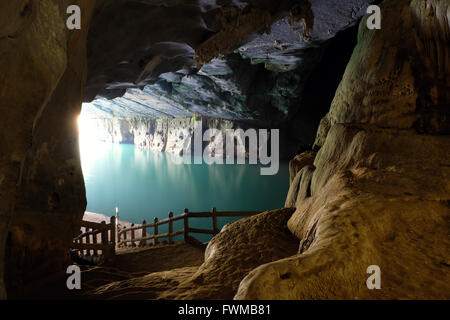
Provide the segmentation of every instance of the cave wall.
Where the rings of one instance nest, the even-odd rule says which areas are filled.
[[[202,135],[209,129],[217,129],[222,135],[222,137],[226,137],[226,130],[230,129],[234,130],[239,129],[246,130],[250,128],[257,129],[257,125],[250,121],[238,121],[223,119],[204,117],[148,118],[139,116],[127,118],[98,118],[88,119],[90,126],[95,127],[99,134],[100,140],[112,143],[122,143],[135,144],[136,147],[151,150],[157,152],[165,152],[182,155],[184,146],[193,152],[193,146],[195,123],[201,122],[201,130]],[[202,152],[210,156],[214,154],[225,156],[225,150],[219,150],[218,143],[222,143],[223,149],[226,149],[226,139],[222,140],[212,141],[206,141],[202,143]],[[235,155],[246,157],[249,147],[247,143],[236,137],[236,144]],[[281,146],[285,146],[284,141],[280,141]]]
[[[0,28],[0,69],[3,73],[0,77],[0,125],[2,129],[0,133],[0,298],[6,298],[5,281],[9,297],[19,296],[51,275],[65,271],[68,245],[73,233],[74,221],[81,219],[85,204],[84,186],[77,149],[76,114],[80,112],[81,102],[86,75],[86,39],[88,23],[97,1],[85,0],[65,1],[65,0],[18,1],[0,1],[0,13],[2,24]],[[66,26],[67,8],[70,4],[80,5],[83,13],[83,23],[81,31],[69,31]]]
[[[300,241],[298,255],[261,266],[249,273],[241,283],[235,299],[449,299],[450,279],[448,255],[450,222],[449,194],[450,188],[450,140],[448,128],[450,71],[448,43],[450,34],[447,15],[448,5],[447,1],[385,1],[381,6],[382,30],[367,30],[365,18],[360,25],[357,46],[347,67],[328,114],[321,123],[316,140],[319,150],[313,161],[303,161],[307,155],[297,158],[290,168],[295,168],[296,176],[292,181],[289,200],[295,199],[296,210],[288,222],[289,229]],[[366,269],[371,265],[378,265],[381,270],[381,290],[369,290],[366,285]]]

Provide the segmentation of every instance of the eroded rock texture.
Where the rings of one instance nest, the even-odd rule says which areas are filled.
[[[298,255],[261,266],[251,272],[241,283],[235,299],[345,299],[450,298],[449,256],[450,240],[449,178],[450,140],[448,135],[449,77],[449,54],[447,44],[449,40],[448,5],[447,1],[387,1],[381,5],[383,21],[381,31],[372,31],[365,29],[365,19],[360,24],[359,41],[335,97],[328,115],[322,122],[316,142],[321,148],[314,160],[314,167],[305,167],[308,174],[303,174],[300,183],[310,184],[311,194],[296,202],[296,210],[288,224],[289,229],[301,240]],[[370,265],[377,265],[381,267],[382,290],[368,290],[366,268]]]
[[[0,185],[0,297],[4,297],[3,270],[6,261],[5,280],[10,296],[23,293],[30,286],[56,272],[63,272],[68,261],[67,248],[73,234],[72,230],[83,214],[85,205],[84,185],[79,162],[75,116],[80,110],[83,88],[86,76],[86,56],[85,52],[87,27],[95,2],[90,0],[66,1],[55,0],[27,1],[0,1],[0,12],[2,24],[0,28],[0,68],[2,72],[0,79]],[[84,11],[83,32],[68,31],[66,27],[66,11],[69,4],[78,4]],[[12,214],[11,227],[7,229]],[[5,257],[5,240],[7,248]]]

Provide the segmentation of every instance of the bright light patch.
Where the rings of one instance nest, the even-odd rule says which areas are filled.
[[[101,159],[106,151],[107,145],[102,141],[105,141],[105,132],[99,126],[100,122],[99,122],[94,118],[89,116],[89,114],[82,112],[77,118],[79,134],[79,139],[80,153],[82,168],[85,179],[89,179],[91,174],[90,169],[97,160]]]
[[[100,138],[99,133],[95,124],[92,120],[82,113],[82,114],[79,115],[78,120],[77,118],[78,123],[80,142],[83,142],[88,141],[93,139],[96,140],[100,140]]]

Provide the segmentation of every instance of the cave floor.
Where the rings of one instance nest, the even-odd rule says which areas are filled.
[[[172,245],[164,245],[164,244],[148,247],[119,249],[117,251],[114,264],[109,266],[108,265],[91,267],[84,267],[82,273],[82,284],[83,288],[77,293],[77,297],[82,299],[111,298],[120,298],[120,295],[108,297],[102,291],[108,288],[109,284],[114,285],[118,281],[133,282],[133,279],[138,279],[163,272],[182,269],[179,275],[188,277],[192,275],[204,261],[204,249],[194,245],[188,244],[180,241]],[[152,298],[153,294],[147,294],[148,298]],[[143,297],[138,291],[136,296]],[[158,292],[158,287],[154,289]],[[128,298],[130,298],[127,290]]]
[[[192,276],[204,261],[204,248],[180,241],[172,245],[160,244],[155,246],[117,249],[114,264],[95,266],[81,266],[81,290],[68,290],[66,286],[67,275],[57,276],[46,285],[39,288],[37,293],[34,289],[24,295],[16,296],[17,299],[29,298],[67,300],[78,299],[82,300],[101,299],[121,299],[120,293],[115,292],[113,296],[109,295],[108,288],[119,283],[130,283],[136,292],[135,298],[144,299],[153,299],[162,291],[177,285],[177,281],[171,283],[164,281],[166,272],[171,274],[170,279],[175,278],[182,281]],[[146,282],[146,294],[138,291],[143,279],[154,278],[158,279],[157,283]],[[133,299],[129,287],[124,289],[128,299]],[[136,280],[140,284],[133,285]]]

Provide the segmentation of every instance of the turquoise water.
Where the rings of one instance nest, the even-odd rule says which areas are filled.
[[[87,211],[101,213],[110,216],[115,215],[115,207],[119,208],[121,220],[140,223],[144,220],[151,223],[156,216],[159,220],[167,218],[169,210],[176,215],[182,213],[184,208],[194,211],[210,211],[213,206],[220,211],[265,210],[283,207],[289,184],[288,163],[280,163],[279,174],[272,176],[260,176],[260,165],[209,165],[205,164],[199,165],[175,164],[170,158],[170,154],[149,151],[136,148],[132,145],[122,145],[97,142],[81,142],[80,150],[87,195]],[[190,223],[192,227],[211,229],[211,218],[207,219],[196,219]],[[219,227],[237,219],[235,218],[219,218]],[[193,234],[197,239],[205,241],[210,238],[206,235]],[[182,221],[177,221],[174,227],[175,231],[182,228]],[[168,225],[160,226],[160,233],[166,232]]]

